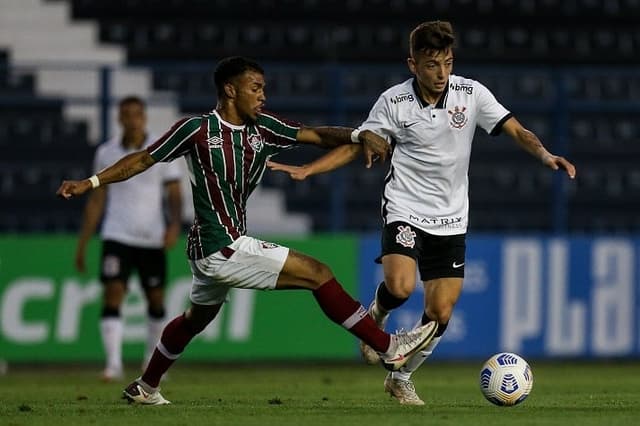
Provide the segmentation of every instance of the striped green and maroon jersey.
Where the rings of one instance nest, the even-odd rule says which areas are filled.
[[[189,235],[187,251],[189,259],[199,259],[212,254],[246,233],[246,206],[248,197],[259,183],[265,170],[267,160],[272,156],[295,145],[299,124],[281,118],[271,113],[262,112],[255,123],[239,126],[224,122],[216,111],[204,115],[180,120],[164,135],[148,148],[149,154],[157,161],[171,161],[182,156],[186,158],[190,175],[195,215],[195,219]]]

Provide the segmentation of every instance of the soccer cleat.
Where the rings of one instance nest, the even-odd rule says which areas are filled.
[[[389,393],[394,398],[402,405],[425,405],[424,401],[417,395],[414,384],[411,380],[393,379],[392,373],[388,373],[384,381],[384,386],[385,392]]]
[[[435,320],[410,331],[391,335],[391,345],[387,353],[379,354],[382,364],[387,370],[396,371],[406,364],[410,357],[415,353],[421,350],[428,345],[435,335],[438,329],[438,324]]]
[[[378,353],[372,348],[363,341],[360,341],[359,343],[362,356],[366,363],[372,365],[380,362],[380,357]],[[367,312],[374,320],[380,329],[384,330],[389,315],[388,313],[380,318],[377,318],[374,314],[373,308],[375,303],[375,299],[370,305]]]
[[[129,403],[135,403],[143,405],[166,405],[171,403],[167,400],[160,394],[159,390],[152,392],[147,392],[136,380],[123,390],[123,399],[127,399]]]

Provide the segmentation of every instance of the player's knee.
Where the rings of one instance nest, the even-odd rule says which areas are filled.
[[[315,289],[319,287],[323,284],[330,280],[334,277],[333,273],[329,267],[329,266],[321,262],[315,260],[311,262],[309,274],[310,274],[310,281],[315,285]]]
[[[412,276],[410,279],[401,275],[392,276],[385,276],[385,284],[390,294],[399,299],[406,299],[410,297],[415,288],[415,276]]]
[[[103,300],[105,305],[115,308],[121,305],[126,294],[126,287],[123,283],[118,281],[108,282],[110,283],[105,284],[103,295]]]
[[[400,298],[390,291],[389,287],[386,282],[381,282],[378,286],[376,292],[376,303],[382,308],[387,311],[390,311],[399,307],[408,299],[408,296],[404,297],[400,296]]]
[[[454,305],[447,303],[443,303],[439,304],[435,304],[428,307],[427,311],[429,317],[436,321],[440,324],[447,324],[449,321],[452,315]]]

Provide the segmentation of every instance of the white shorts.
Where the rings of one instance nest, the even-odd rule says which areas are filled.
[[[274,289],[279,275],[288,256],[289,248],[247,236],[241,236],[225,248],[202,259],[189,261],[193,276],[190,298],[193,303],[203,305],[214,305],[223,303],[230,288],[236,288],[266,290]]]

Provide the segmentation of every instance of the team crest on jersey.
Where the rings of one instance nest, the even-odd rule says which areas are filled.
[[[223,144],[223,138],[222,138],[218,136],[214,136],[212,137],[211,137],[206,140],[209,148],[221,148]]]
[[[462,106],[462,107],[455,106],[453,110],[448,110],[448,112],[451,116],[450,124],[452,127],[460,129],[460,128],[464,127],[468,120],[467,116],[465,115],[466,107]]]
[[[405,247],[414,248],[415,242],[416,233],[412,230],[410,226],[398,226],[398,233],[396,236],[396,242],[401,245]]]
[[[262,138],[260,134],[253,134],[248,136],[247,140],[250,145],[256,152],[260,152],[263,146],[263,142]]]

